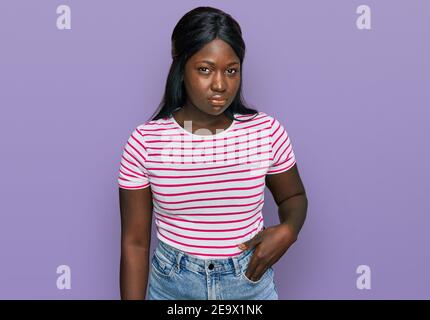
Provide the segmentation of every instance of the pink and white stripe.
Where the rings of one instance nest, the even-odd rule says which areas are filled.
[[[265,176],[269,174],[276,174],[289,170],[296,162],[291,142],[287,132],[279,121],[263,112],[257,115],[234,115],[239,120],[250,119],[245,122],[234,121],[230,127],[223,131],[214,135],[194,134],[179,125],[173,117],[150,121],[140,125],[132,132],[124,148],[120,164],[118,183],[120,188],[132,190],[145,188],[150,186],[153,197],[153,211],[159,240],[188,253],[202,259],[211,259],[224,258],[236,255],[241,252],[237,245],[251,238],[263,228],[264,222],[262,211],[264,200]]]

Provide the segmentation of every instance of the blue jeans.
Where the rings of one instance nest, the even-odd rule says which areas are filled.
[[[159,240],[157,246],[152,257],[148,285],[147,300],[278,300],[278,295],[274,281],[274,271],[271,266],[256,282],[248,279],[245,274],[251,257],[256,248],[247,249],[236,256],[223,259],[204,260],[187,254]]]

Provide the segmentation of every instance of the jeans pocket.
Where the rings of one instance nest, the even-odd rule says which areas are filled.
[[[253,285],[259,284],[261,282],[266,278],[271,275],[273,271],[272,268],[273,267],[269,267],[261,276],[257,281],[254,281],[250,279],[246,276],[246,273],[247,269],[243,270],[241,276],[245,281]]]
[[[166,277],[171,277],[173,274],[175,270],[175,261],[173,261],[164,255],[157,249],[156,249],[153,256],[151,260],[151,264],[155,273],[161,276]]]

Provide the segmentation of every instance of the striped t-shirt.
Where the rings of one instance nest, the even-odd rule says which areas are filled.
[[[265,175],[276,174],[289,170],[296,162],[289,136],[283,125],[276,119],[263,112],[252,115],[235,114],[235,118],[249,121],[241,122],[236,120],[226,129],[215,134],[209,131],[192,133],[189,122],[185,121],[183,129],[173,117],[149,121],[134,129],[124,147],[120,165],[118,181],[120,188],[133,190],[151,187],[153,202],[153,210],[158,239],[189,254],[202,259],[219,259],[239,255],[242,251],[236,246],[250,239],[263,229],[264,223],[262,212],[264,201]]]

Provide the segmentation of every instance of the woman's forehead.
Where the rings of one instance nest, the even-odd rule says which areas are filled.
[[[204,62],[212,64],[231,64],[235,62],[240,63],[238,58],[234,51],[230,46],[230,45],[223,41],[224,40],[216,39],[207,44],[197,52],[190,58],[195,62]]]

